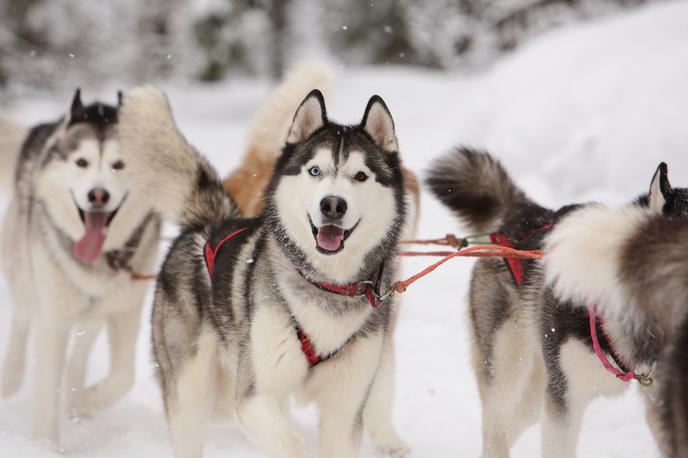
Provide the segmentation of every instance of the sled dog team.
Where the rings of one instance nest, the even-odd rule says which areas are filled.
[[[76,417],[89,416],[113,404],[131,388],[141,311],[148,284],[139,280],[154,271],[163,220],[181,228],[156,277],[152,318],[153,355],[172,444],[176,457],[201,457],[207,424],[226,421],[239,427],[255,445],[278,457],[312,456],[289,417],[288,397],[319,407],[318,457],[357,457],[363,432],[381,455],[403,457],[411,452],[396,432],[392,419],[395,354],[393,339],[400,298],[382,295],[399,276],[398,244],[416,233],[420,186],[414,173],[403,167],[391,112],[379,96],[370,97],[358,124],[342,125],[329,119],[325,100],[330,84],[330,71],[315,64],[297,68],[276,88],[254,118],[243,163],[225,181],[180,132],[165,94],[152,87],[138,87],[118,96],[117,105],[83,104],[78,90],[67,113],[57,121],[36,126],[27,132],[2,119],[0,148],[7,162],[15,163],[14,190],[2,231],[2,260],[14,307],[2,373],[2,397],[13,395],[22,385],[30,329],[33,337],[34,434],[57,445],[63,408]],[[642,383],[648,423],[664,457],[688,456],[688,313],[688,189],[671,187],[665,163],[653,175],[649,191],[622,208],[580,203],[557,209],[543,208],[518,188],[496,158],[482,151],[460,147],[432,163],[425,183],[472,233],[483,234],[492,243],[513,248],[545,251],[544,260],[481,258],[474,266],[469,295],[472,359],[482,404],[483,457],[504,457],[526,427],[541,422],[543,457],[573,457],[585,407],[596,397],[620,394],[635,379]],[[89,354],[101,330],[106,327],[110,352],[110,375],[90,386],[85,385]]]

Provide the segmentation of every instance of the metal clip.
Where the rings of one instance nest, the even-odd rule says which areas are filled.
[[[634,378],[643,386],[645,387],[649,387],[653,385],[653,380],[650,376],[649,373],[647,374],[636,374]]]
[[[392,286],[383,294],[379,296],[376,295],[379,302],[382,302],[389,297],[393,296],[394,295],[396,291],[394,287]]]

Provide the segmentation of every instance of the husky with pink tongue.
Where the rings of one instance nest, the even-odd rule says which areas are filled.
[[[56,121],[39,125],[30,130],[18,155],[14,191],[4,223],[2,238],[2,260],[14,307],[10,336],[2,370],[1,394],[4,399],[18,391],[22,385],[30,327],[33,339],[34,434],[58,446],[62,400],[59,393],[65,393],[65,411],[76,416],[89,416],[115,402],[129,390],[134,380],[134,359],[142,306],[148,283],[132,280],[132,273],[148,274],[155,270],[161,220],[144,201],[130,189],[128,182],[129,166],[123,158],[116,137],[119,106],[96,103],[85,106],[77,89],[68,113]],[[97,384],[86,386],[87,362],[91,348],[103,327],[107,329],[111,353],[110,374]]]
[[[397,434],[392,421],[394,354],[391,324],[397,312],[397,299],[383,294],[398,277],[396,255],[405,220],[405,193],[398,145],[391,115],[381,97],[372,96],[358,125],[340,125],[328,119],[322,94],[314,89],[297,109],[266,193],[266,208],[254,219],[242,219],[214,169],[186,140],[177,127],[165,95],[154,88],[134,88],[126,97],[120,112],[119,140],[127,163],[132,165],[132,184],[145,193],[158,211],[181,226],[182,232],[169,251],[158,278],[152,318],[154,355],[169,427],[176,457],[201,457],[207,423],[217,419],[234,420],[256,445],[278,457],[313,456],[286,409],[290,397],[317,405],[320,411],[318,457],[347,458],[358,456],[363,431],[368,433],[371,445],[381,453],[401,458],[409,451]]]

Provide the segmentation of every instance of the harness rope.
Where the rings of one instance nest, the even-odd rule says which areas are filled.
[[[315,285],[332,293],[348,296],[365,296],[374,307],[393,294],[406,292],[409,286],[431,273],[450,260],[459,257],[501,257],[506,261],[517,285],[521,288],[524,278],[523,268],[518,260],[532,260],[541,259],[545,253],[541,250],[523,250],[515,248],[515,244],[507,237],[498,233],[481,233],[460,238],[453,234],[447,234],[444,238],[432,239],[417,239],[402,241],[403,245],[432,245],[452,247],[454,251],[403,251],[398,254],[407,257],[431,256],[443,258],[404,280],[395,281],[383,295],[375,288],[371,288],[370,281],[341,285],[333,285],[322,283]],[[589,303],[588,310],[590,332],[594,351],[605,368],[617,378],[625,382],[635,379],[643,386],[651,386],[652,380],[648,374],[637,374],[632,370],[626,370],[624,365],[613,355],[614,360],[622,369],[614,367],[607,357],[599,342],[596,326],[597,320],[595,304]],[[337,351],[325,356],[319,355],[305,332],[296,323],[296,330],[301,346],[302,351],[311,367],[333,356]],[[209,241],[205,244],[204,251],[208,272],[212,276],[215,270],[215,258],[223,244],[249,228],[243,227],[224,237],[213,249]],[[532,231],[516,243],[524,243],[537,233],[551,229],[553,225],[547,224]],[[155,280],[158,276],[139,274],[132,271],[131,278],[135,281],[146,281]],[[492,243],[482,242],[475,240],[489,236]],[[614,351],[610,341],[605,335],[608,346]],[[365,286],[364,293],[360,294],[360,286]]]

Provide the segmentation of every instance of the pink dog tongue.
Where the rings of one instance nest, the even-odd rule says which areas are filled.
[[[107,234],[107,221],[110,213],[99,211],[85,211],[85,235],[74,245],[74,252],[77,257],[88,263],[92,263],[100,256]]]
[[[344,230],[338,227],[330,225],[324,226],[319,229],[316,238],[317,243],[320,248],[329,251],[334,251],[340,248],[343,238]]]

